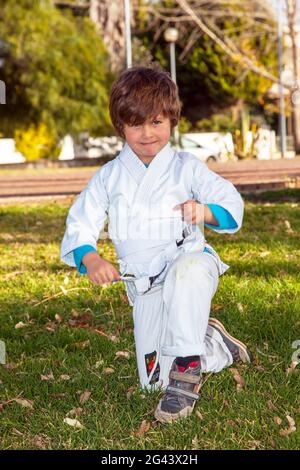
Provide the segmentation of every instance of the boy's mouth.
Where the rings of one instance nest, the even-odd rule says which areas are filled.
[[[157,141],[152,141],[154,142],[143,142],[140,144],[145,145],[151,145],[157,143]]]

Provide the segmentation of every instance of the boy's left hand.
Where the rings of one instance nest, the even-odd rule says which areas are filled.
[[[205,221],[204,220],[205,212],[205,208],[204,204],[198,203],[197,201],[193,200],[188,200],[176,206],[172,209],[175,210],[181,210],[182,216],[182,220],[186,221],[187,223],[191,225],[198,224]]]

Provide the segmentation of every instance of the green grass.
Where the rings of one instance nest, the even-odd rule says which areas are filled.
[[[59,249],[68,207],[64,202],[10,205],[0,208],[0,275],[1,315],[0,338],[6,342],[8,367],[0,366],[0,448],[5,449],[250,449],[299,449],[300,427],[300,389],[299,370],[287,375],[286,370],[292,362],[292,342],[300,339],[300,248],[299,237],[300,223],[299,190],[292,193],[281,192],[255,198],[248,197],[243,229],[234,236],[205,233],[208,239],[231,268],[220,280],[219,288],[214,298],[212,315],[218,317],[232,333],[248,344],[255,357],[254,364],[236,366],[246,383],[244,389],[238,393],[234,379],[229,370],[208,376],[192,418],[165,426],[155,423],[153,414],[160,392],[150,393],[139,390],[135,359],[132,317],[122,284],[102,289],[59,262]],[[82,407],[82,414],[77,418],[84,427],[77,430],[62,422],[71,409]],[[115,262],[113,246],[109,243],[99,242],[100,254]],[[280,429],[288,428],[287,415],[296,421],[296,431],[287,436],[280,436]],[[86,328],[71,327],[75,313],[86,316]],[[33,408],[24,407],[11,399],[18,397],[33,400]],[[150,429],[140,436],[135,434],[144,420],[152,424]],[[86,390],[92,392],[89,400],[80,405],[79,396]],[[130,351],[130,359],[116,358],[116,351]],[[43,382],[40,376],[52,373],[54,378]],[[275,424],[274,416],[282,418],[282,425]],[[127,398],[127,390],[133,386],[135,392]],[[104,373],[107,367],[115,369],[113,374]],[[26,325],[21,328],[14,328],[20,321]],[[61,380],[60,375],[68,375],[70,380]],[[290,231],[285,221],[290,221]],[[61,321],[54,320],[58,314]],[[95,329],[108,336],[98,334]]]

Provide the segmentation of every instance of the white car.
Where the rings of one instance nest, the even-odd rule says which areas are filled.
[[[221,157],[220,152],[210,148],[202,146],[201,144],[190,138],[185,137],[181,135],[179,142],[179,150],[182,151],[188,152],[193,154],[197,157],[202,161],[208,163],[214,162],[221,161]]]

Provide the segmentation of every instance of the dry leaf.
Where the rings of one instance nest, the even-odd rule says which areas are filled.
[[[269,409],[269,410],[274,411],[276,410],[276,408],[272,401],[270,400],[268,400],[267,405]]]
[[[51,371],[49,375],[42,375],[40,376],[42,381],[45,381],[54,380],[54,377],[52,372]]]
[[[199,449],[199,441],[197,436],[195,436],[192,440],[192,450],[196,450]]]
[[[82,429],[84,426],[76,419],[66,418],[62,421],[65,423],[77,429]]]
[[[274,417],[273,418],[273,419],[276,425],[277,423],[278,427],[280,424],[281,426],[282,420],[280,417],[276,416]]]
[[[20,329],[27,326],[26,324],[25,324],[21,321],[19,322],[15,325],[15,329]]]
[[[236,421],[232,420],[227,420],[226,422],[227,426],[234,427],[238,427],[238,423]]]
[[[117,351],[115,357],[116,355],[115,359],[120,358],[130,359],[130,353],[126,351]]]
[[[261,257],[265,257],[271,254],[271,252],[269,251],[266,251],[262,252],[258,255]]]
[[[293,373],[294,371],[295,373],[296,368],[299,363],[298,361],[292,361],[289,368],[286,369],[286,375],[289,375]]]
[[[286,418],[288,422],[289,426],[288,428],[282,429],[279,432],[280,436],[284,437],[287,436],[292,433],[296,431],[296,428],[294,419],[288,415],[286,415]]]
[[[79,400],[81,404],[83,404],[88,401],[91,395],[91,392],[87,390],[83,392],[80,396]]]
[[[70,376],[66,374],[62,374],[61,376],[60,374],[60,380],[64,380],[65,381],[70,380]]]
[[[203,418],[203,417],[201,413],[199,413],[201,412],[197,410],[196,413],[197,416],[202,422]]]
[[[103,371],[104,374],[111,374],[115,372],[116,371],[112,368],[105,368]]]
[[[285,224],[286,232],[290,234],[294,233],[294,231],[291,227],[290,222],[287,220],[285,220],[284,223]]]
[[[12,434],[20,436],[23,436],[23,433],[18,430],[19,429],[13,428],[12,430]]]
[[[50,440],[48,436],[42,435],[36,435],[32,440],[32,444],[41,449],[44,449],[48,447],[49,445]]]
[[[90,340],[85,340],[87,341],[73,343],[73,346],[77,349],[85,349],[89,347],[90,347]]]
[[[68,415],[72,416],[76,415],[74,416],[80,416],[82,414],[83,410],[82,408],[78,407],[77,407],[73,409],[68,412]]]
[[[148,432],[151,426],[151,423],[145,420],[143,420],[140,427],[138,431],[134,432],[134,435],[137,437],[141,437],[146,433]]]
[[[30,408],[33,409],[33,401],[25,398],[15,398],[12,400],[24,407]]]
[[[64,281],[64,285],[67,285],[69,282],[69,277],[67,276],[65,276],[63,283]]]
[[[240,302],[239,304],[238,302],[237,307],[240,313],[243,313],[244,312],[244,308],[242,304]]]
[[[130,399],[133,393],[134,393],[135,387],[136,386],[131,386],[127,391],[127,399]]]
[[[59,323],[63,322],[62,321],[62,318],[59,314],[55,314],[55,320]]]
[[[238,370],[239,369],[234,368],[230,368],[229,370],[233,376],[233,377],[237,384],[236,389],[238,392],[242,391],[245,385],[245,381],[241,376]]]

